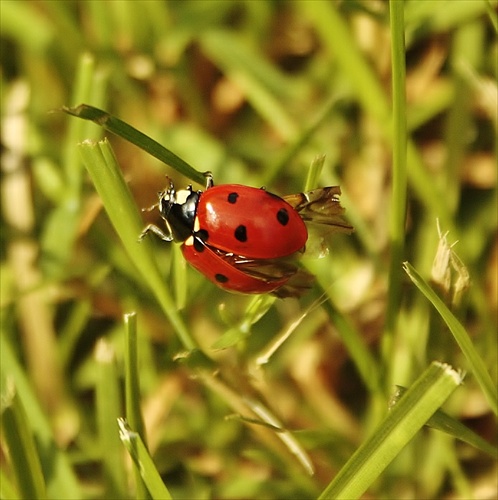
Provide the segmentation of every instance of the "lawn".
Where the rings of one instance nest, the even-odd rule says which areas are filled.
[[[498,495],[497,439],[498,388],[498,207],[497,198],[498,20],[496,0],[358,0],[52,1],[0,1],[1,51],[1,389],[0,497],[61,499],[168,498],[458,498],[493,499]],[[262,187],[281,196],[339,184],[340,200],[354,233],[312,234],[299,264],[315,277],[313,288],[298,298],[233,294],[220,289],[186,263],[179,246],[149,235],[139,244],[139,235],[148,222],[165,227],[154,205],[171,178],[177,188],[204,189],[205,171],[211,171],[216,185],[235,184]],[[88,109],[108,120],[85,121]]]

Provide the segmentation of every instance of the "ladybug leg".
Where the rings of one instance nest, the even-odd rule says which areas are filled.
[[[148,224],[143,230],[141,233],[139,237],[139,241],[142,241],[145,236],[149,233],[151,232],[161,239],[161,240],[169,242],[173,241],[173,236],[170,231],[169,235],[157,226],[153,224]]]
[[[203,174],[206,179],[206,186],[205,188],[206,190],[214,186],[213,176],[211,172],[209,171],[207,171],[203,173]]]

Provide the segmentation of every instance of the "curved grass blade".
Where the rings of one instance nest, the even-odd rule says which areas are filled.
[[[439,430],[474,447],[495,458],[498,458],[498,452],[497,448],[485,440],[479,435],[463,424],[458,420],[449,415],[442,410],[437,410],[431,418],[425,424],[433,429]],[[401,398],[406,393],[407,388],[401,386],[397,386],[396,391],[390,399],[389,407],[393,407]]]
[[[467,359],[474,375],[482,390],[493,412],[498,415],[498,402],[497,389],[490,375],[486,369],[486,365],[474,346],[471,339],[463,326],[439,297],[436,293],[419,274],[413,266],[406,261],[403,266],[410,279],[432,304],[436,309],[450,330],[463,353]]]
[[[400,269],[403,258],[405,243],[407,184],[407,151],[406,98],[405,94],[406,80],[404,26],[404,2],[389,1],[391,21],[390,25],[392,44],[392,107],[392,134],[393,138],[392,147],[392,180],[389,227],[390,251],[391,255],[388,273],[388,292],[385,327],[382,342],[383,356],[387,366],[393,366],[389,361],[394,358],[396,328],[402,296],[401,292],[402,282],[402,275]],[[386,383],[390,385],[391,373],[386,379]]]
[[[83,119],[92,121],[113,133],[135,145],[164,163],[168,165],[191,180],[200,184],[205,184],[205,178],[204,173],[198,171],[174,153],[146,135],[125,122],[98,108],[85,104],[81,104],[75,107],[67,107],[65,106],[61,109],[68,114]]]

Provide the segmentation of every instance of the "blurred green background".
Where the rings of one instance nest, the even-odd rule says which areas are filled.
[[[52,498],[128,498],[136,495],[131,466],[118,439],[116,417],[124,415],[125,313],[136,312],[141,403],[149,448],[157,470],[175,498],[315,498],[384,417],[395,385],[409,386],[434,359],[469,372],[469,364],[438,314],[407,278],[400,261],[409,261],[434,288],[464,326],[494,382],[497,376],[498,249],[496,188],[497,110],[497,1],[410,0],[405,2],[407,165],[408,187],[400,196],[393,195],[393,145],[403,141],[402,130],[391,131],[393,70],[388,1],[224,1],[1,1],[2,208],[1,261],[2,395],[4,412],[0,461],[2,498],[23,497],[15,450],[8,446],[8,409],[17,392],[26,417],[17,415],[36,444],[28,455],[42,465],[30,478]],[[201,362],[185,356],[186,345],[126,253],[82,164],[78,143],[108,137],[138,209],[154,204],[169,175],[179,188],[192,182],[139,149],[91,124],[57,111],[84,102],[106,110],[160,142],[200,171],[212,170],[216,184],[235,183],[266,187],[280,196],[304,190],[313,160],[323,154],[326,161],[313,186],[340,185],[347,218],[356,227],[353,236],[333,235],[328,256],[318,260],[306,259],[306,266],[317,275],[317,286],[300,300],[246,297],[224,293],[186,265],[176,246],[152,240],[161,278],[171,294],[171,314],[180,320],[199,351],[210,357],[209,378],[198,377]],[[483,452],[439,432],[423,429],[369,489],[368,498],[496,498],[496,462]],[[444,409],[489,442],[497,443],[496,418],[471,372]],[[253,410],[262,404],[297,441],[298,451],[282,443],[267,419]],[[404,216],[403,196],[407,199],[406,227],[398,256],[389,221]],[[286,333],[290,335],[262,367],[256,360]],[[144,212],[142,223],[157,222],[157,214]],[[307,456],[316,473],[309,475]]]

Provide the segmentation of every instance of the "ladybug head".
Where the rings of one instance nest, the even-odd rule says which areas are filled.
[[[159,193],[159,209],[162,217],[165,221],[175,241],[184,241],[192,234],[198,201],[200,196],[200,192],[193,192],[191,184],[186,189],[176,192],[173,183],[170,182],[169,188]]]

